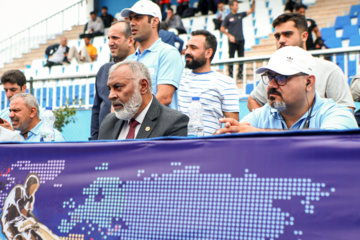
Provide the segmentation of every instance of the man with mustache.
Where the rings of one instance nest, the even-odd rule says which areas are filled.
[[[267,87],[267,93],[268,103],[261,108],[256,109],[245,117],[240,123],[233,119],[221,119],[220,121],[226,124],[224,128],[218,130],[217,134],[229,133],[256,132],[287,130],[312,129],[322,129],[333,130],[354,129],[358,127],[351,109],[337,104],[331,99],[326,99],[322,98],[315,91],[315,82],[316,62],[312,56],[302,48],[291,46],[287,46],[276,51],[271,57],[267,66],[263,66],[256,70],[256,74],[261,74],[262,81]]]
[[[37,99],[33,95],[26,93],[19,93],[10,98],[10,112],[9,116],[11,120],[13,128],[16,130],[18,130],[26,142],[40,142],[42,138],[41,133],[42,123],[39,116],[39,107]],[[54,129],[55,133],[55,141],[66,141],[58,130]]]
[[[187,116],[175,110],[169,108],[161,104],[152,94],[152,83],[150,73],[146,66],[142,63],[134,61],[123,61],[112,66],[109,71],[108,87],[110,91],[109,97],[115,112],[107,115],[100,126],[99,135],[99,139],[133,139],[150,138],[166,136],[187,136],[187,125],[189,120]]]
[[[320,97],[332,99],[339,104],[350,108],[354,111],[355,105],[351,95],[347,79],[343,72],[335,63],[318,58],[314,58],[317,66],[317,70],[315,74],[317,80],[316,83],[316,91],[319,93]],[[305,17],[296,13],[284,13],[276,18],[273,22],[275,40],[277,49],[287,46],[297,46],[306,50],[306,41],[308,37],[307,26],[307,22]],[[267,102],[266,87],[261,80],[249,96],[247,105],[249,110],[251,111],[264,105]]]
[[[123,9],[121,13],[121,16],[129,19],[133,38],[139,45],[135,53],[129,56],[126,60],[134,60],[144,63],[150,72],[153,85],[153,93],[160,103],[177,110],[177,88],[178,88],[184,66],[179,51],[174,47],[162,42],[159,36],[160,23],[162,16],[159,6],[153,2],[148,0],[143,0],[141,1],[137,1],[131,8]]]
[[[109,75],[109,70],[115,63],[120,62],[126,59],[127,57],[135,52],[134,40],[131,34],[131,30],[129,22],[122,20],[112,23],[112,24],[108,32],[108,43],[113,61],[105,64],[100,68],[96,76],[95,86],[96,88],[96,92],[92,109],[91,128],[91,136],[89,140],[98,140],[98,133],[101,123],[107,114],[110,113],[111,106],[111,102],[108,98],[109,94],[109,91],[107,87],[107,82]]]
[[[233,79],[218,72],[212,70],[210,66],[212,60],[215,54],[217,46],[216,37],[206,30],[197,30],[191,32],[192,37],[189,40],[187,44],[185,53],[186,65],[190,70],[184,70],[179,88],[179,111],[185,114],[188,114],[188,108],[192,100],[192,97],[199,97],[204,110],[202,117],[204,128],[204,136],[211,135],[220,127],[219,117],[220,118],[224,116],[227,118],[233,118],[239,121],[239,101],[237,89]]]

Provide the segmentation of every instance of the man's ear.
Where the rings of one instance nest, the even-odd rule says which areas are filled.
[[[34,118],[37,114],[37,111],[36,106],[35,108],[34,106],[30,108],[30,118]]]
[[[21,88],[21,90],[24,94],[25,93],[27,88],[25,83]]]
[[[305,31],[301,33],[301,38],[302,42],[306,42],[308,37],[308,33],[309,32]]]
[[[213,53],[213,49],[211,48],[209,48],[205,50],[205,58],[206,58],[210,59]]]
[[[160,23],[160,21],[158,17],[153,17],[152,20],[152,26],[157,29],[157,28]]]
[[[129,47],[133,47],[134,45],[135,40],[134,40],[132,36],[130,36],[127,41],[128,41],[128,45]]]
[[[141,95],[142,93],[142,95],[146,93],[148,91],[149,87],[149,81],[146,79],[141,79],[139,82],[139,90]]]
[[[306,92],[308,92],[315,87],[315,76],[313,75],[309,75],[306,79],[306,84],[305,88]]]

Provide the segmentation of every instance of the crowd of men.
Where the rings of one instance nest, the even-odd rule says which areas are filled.
[[[232,78],[212,70],[210,66],[217,49],[217,40],[211,32],[204,30],[193,31],[184,51],[185,61],[184,67],[179,50],[172,46],[163,42],[159,36],[160,25],[162,18],[160,7],[151,1],[138,1],[130,8],[123,9],[121,15],[125,20],[113,22],[108,32],[109,45],[112,61],[103,65],[96,76],[96,92],[92,111],[90,140],[148,138],[170,136],[187,136],[188,112],[192,97],[199,97],[204,110],[202,117],[204,128],[204,135],[267,131],[282,131],[304,129],[324,129],[333,130],[354,129],[358,127],[353,112],[355,107],[346,78],[340,68],[331,62],[313,57],[306,49],[306,43],[309,34],[307,21],[303,14],[293,13],[285,13],[279,16],[273,21],[274,33],[278,50],[272,55],[268,64],[257,69],[256,73],[261,75],[262,80],[250,95],[247,106],[252,112],[239,122],[239,100],[236,85]],[[41,119],[41,110],[35,97],[26,93],[26,78],[20,70],[9,70],[0,78],[11,106],[0,113],[0,141],[40,141]],[[240,14],[232,11],[237,8],[237,1],[229,1],[231,11],[221,25],[222,32],[232,28],[229,23],[246,16],[254,11],[255,0],[248,11]],[[62,57],[67,58],[71,55],[61,43],[54,51],[61,48],[64,53]],[[229,42],[242,43],[228,31]],[[65,141],[60,132],[56,130],[55,141]]]

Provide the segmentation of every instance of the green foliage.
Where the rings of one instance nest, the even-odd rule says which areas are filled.
[[[54,129],[55,127],[58,131],[62,132],[63,127],[70,123],[70,122],[75,123],[75,122],[77,119],[75,117],[77,109],[73,106],[69,106],[69,102],[67,98],[66,105],[54,110],[53,111],[56,119],[54,125]],[[73,101],[73,105],[77,105],[79,103],[78,102],[75,98]],[[80,106],[81,108],[82,100],[82,99],[80,99]]]

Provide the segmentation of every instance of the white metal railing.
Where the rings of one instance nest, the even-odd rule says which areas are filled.
[[[263,56],[247,57],[235,58],[222,61],[213,62],[212,66],[217,69],[223,69],[224,74],[228,75],[226,71],[225,65],[233,64],[234,69],[236,64],[243,64],[243,87],[239,91],[239,97],[247,97],[251,93],[247,91],[247,86],[252,83],[252,87],[257,85],[256,84],[260,81],[260,77],[255,72],[258,63],[266,64],[271,56],[272,55],[261,55]],[[316,50],[310,51],[314,57],[329,58],[336,63],[339,57],[343,59],[340,67],[343,69],[345,76],[352,78],[351,77],[359,72],[359,66],[360,46],[355,47],[350,47],[334,49]],[[252,72],[252,78],[248,79],[246,72]],[[349,69],[350,63],[353,70],[350,75]],[[236,79],[235,68],[233,71],[234,75],[234,82]]]
[[[0,68],[3,67],[3,64],[12,62],[14,58],[18,58],[22,56],[23,53],[28,53],[31,49],[39,47],[39,44],[46,43],[47,40],[52,38],[66,30],[70,30],[72,26],[77,25],[84,24],[87,18],[86,9],[86,0],[79,0],[78,2],[33,25],[1,41],[0,42]]]

